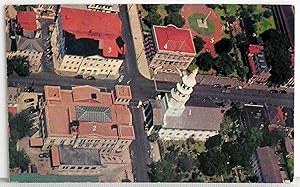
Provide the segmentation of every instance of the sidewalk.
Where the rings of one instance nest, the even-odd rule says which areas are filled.
[[[128,10],[129,19],[131,30],[132,33],[134,46],[136,54],[137,63],[138,69],[141,75],[148,79],[151,79],[151,75],[149,69],[147,59],[145,53],[143,40],[144,40],[142,32],[142,30],[138,13],[137,5],[132,4],[128,4],[127,6]]]

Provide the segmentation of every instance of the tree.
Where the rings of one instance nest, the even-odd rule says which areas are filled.
[[[30,129],[33,125],[33,119],[30,119],[28,113],[23,111],[24,112],[19,113],[14,117],[10,117],[9,120],[9,124],[11,136],[12,141],[13,140],[18,140],[28,135],[30,131]]]
[[[205,44],[205,40],[204,42],[201,37],[197,36],[194,36],[193,40],[196,52],[196,53],[200,52],[203,48]]]
[[[200,54],[198,58],[197,56],[196,63],[196,64],[199,68],[200,69],[206,71],[208,71],[213,67],[214,61],[210,53],[209,52],[205,52],[205,53]]]
[[[270,18],[272,15],[271,11],[267,10],[263,12],[263,16],[266,18]]]
[[[22,172],[23,171],[27,170],[29,163],[30,165],[30,160],[28,156],[24,150],[18,151],[16,148],[16,142],[11,140],[10,139],[9,146],[9,166],[11,169],[16,168],[21,168]]]
[[[248,13],[252,13],[251,14],[255,12],[257,7],[256,5],[248,5],[247,10],[250,12]]]
[[[215,60],[213,68],[219,73],[217,74],[225,75],[223,76],[227,76],[232,73],[233,73],[236,65],[236,61],[229,55],[225,53],[222,53],[222,54],[216,57]]]
[[[157,12],[153,11],[155,12],[149,12],[148,14],[144,19],[144,23],[150,28],[152,28],[153,25],[160,25],[161,23],[160,16]]]
[[[182,8],[183,4],[170,4],[166,6],[165,5],[165,9],[169,15],[170,14],[179,13],[179,10]]]
[[[170,162],[171,161],[165,160],[161,160],[152,164],[151,163],[150,169],[150,173],[149,173],[151,181],[154,182],[175,182],[176,180],[176,178],[175,165]]]
[[[212,9],[214,9],[218,7],[220,5],[216,4],[206,4],[206,6]]]
[[[251,14],[246,10],[242,10],[240,13],[241,18],[245,19],[251,17]]]
[[[232,23],[236,21],[236,17],[234,16],[230,16],[226,18],[226,20],[228,23]]]
[[[220,41],[216,42],[215,46],[214,44],[216,52],[220,55],[220,54],[225,53],[229,53],[231,51],[232,47],[233,47],[232,42],[231,40],[226,38],[222,38]]]
[[[7,73],[8,75],[12,74],[12,70],[13,70],[20,76],[24,77],[29,75],[30,73],[30,67],[28,57],[17,56],[13,56],[15,57],[7,58]]]
[[[157,10],[158,4],[143,4],[142,7],[146,10],[150,12],[155,12]]]
[[[246,76],[249,71],[249,69],[247,67],[243,66],[238,66],[236,70],[237,71],[237,75],[242,79],[244,80]]]
[[[227,160],[228,162],[227,156],[222,152],[219,149],[213,148],[211,149],[210,149],[206,152],[200,154],[199,159],[200,164],[199,167],[200,171],[206,175],[210,176],[217,175],[219,176],[225,173],[228,169]]]
[[[178,170],[180,172],[188,172],[193,168],[194,164],[194,162],[192,158],[185,153],[184,153],[178,157],[177,171]]]
[[[169,14],[169,15],[165,17],[164,22],[165,20],[165,25],[173,24],[174,25],[179,28],[182,28],[185,23],[185,19],[184,18],[183,19],[181,15],[173,13]]]
[[[262,146],[276,146],[281,140],[287,136],[285,132],[281,131],[270,132],[266,129],[264,129],[263,132],[263,139]]]
[[[218,134],[218,135],[213,136],[208,138],[205,143],[205,146],[208,150],[216,147],[220,147],[222,143],[222,139],[221,135]]]

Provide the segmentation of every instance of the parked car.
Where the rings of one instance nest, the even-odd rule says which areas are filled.
[[[214,84],[213,87],[216,88],[221,88],[221,85],[219,84]]]
[[[53,56],[49,54],[46,55],[47,58],[51,58]]]
[[[119,83],[122,82],[123,78],[124,80],[124,75],[121,75],[118,80]]]
[[[30,87],[25,87],[24,90],[24,92],[33,92],[35,90]]]
[[[270,93],[278,93],[278,91],[276,90],[271,90]]]
[[[228,84],[229,85],[224,85],[224,88],[232,88],[232,85]]]
[[[50,156],[50,154],[48,153],[41,153],[40,155],[39,153],[39,158],[49,158]]]
[[[83,79],[83,75],[78,75],[74,76],[74,78],[79,79]]]
[[[50,52],[51,51],[51,47],[50,47],[46,49],[46,52]]]
[[[230,90],[222,90],[222,94],[223,93],[229,94],[230,92]]]
[[[280,91],[279,92],[279,93],[284,94],[288,93],[287,92],[286,90],[282,90]]]
[[[27,98],[29,99],[25,99],[24,102],[26,103],[33,102],[35,100],[32,98]]]
[[[242,90],[244,88],[241,86],[236,86],[235,89],[238,90]]]
[[[85,79],[90,80],[96,80],[95,77],[91,76],[89,76]]]

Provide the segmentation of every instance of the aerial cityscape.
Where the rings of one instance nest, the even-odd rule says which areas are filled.
[[[293,181],[294,169],[294,5],[202,4],[127,4],[47,5],[5,5],[5,22],[7,70],[7,89],[10,181],[22,183],[31,182],[109,182],[113,183],[144,182],[255,183],[289,183]]]

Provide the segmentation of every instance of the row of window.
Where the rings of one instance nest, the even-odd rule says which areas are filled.
[[[97,168],[98,167],[87,167],[89,166],[84,167],[78,166],[77,168],[74,166],[63,166],[62,169],[93,169],[93,170]]]
[[[168,134],[169,136],[174,135],[175,135],[175,133],[173,134],[172,132]],[[188,134],[189,133],[184,133],[183,136],[187,136]],[[176,136],[178,136],[182,133],[176,133]],[[203,134],[199,134],[198,137],[204,136],[203,135]],[[161,135],[164,135],[166,133],[162,132]],[[190,135],[193,137],[196,135],[194,134]],[[209,137],[209,134],[207,134],[206,137]]]

